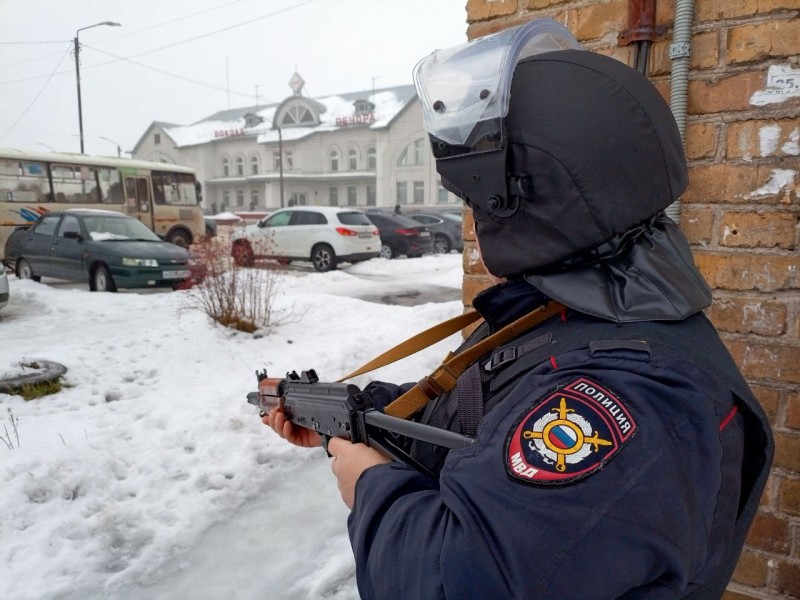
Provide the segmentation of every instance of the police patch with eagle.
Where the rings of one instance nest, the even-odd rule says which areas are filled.
[[[506,469],[511,478],[531,484],[555,485],[573,482],[598,470],[610,460],[635,433],[637,426],[633,418],[618,397],[599,384],[587,378],[579,378],[538,401],[512,428],[506,441]]]

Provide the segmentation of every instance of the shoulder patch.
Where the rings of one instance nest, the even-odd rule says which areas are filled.
[[[507,472],[513,479],[536,485],[556,485],[574,482],[589,475],[603,467],[635,433],[637,426],[630,413],[618,397],[599,384],[586,378],[579,378],[536,402],[515,424],[509,432],[505,446]]]

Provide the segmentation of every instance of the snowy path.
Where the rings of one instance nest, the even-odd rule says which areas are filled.
[[[342,526],[347,517],[347,510],[339,497],[329,470],[329,463],[321,450],[313,450],[313,455],[301,472],[293,465],[274,475],[280,486],[209,529],[189,552],[173,559],[163,566],[166,572],[175,571],[149,586],[138,586],[117,597],[118,600],[175,600],[183,597],[198,600],[265,600],[279,598],[283,600],[305,600],[309,598],[329,598],[333,600],[357,600],[352,553]],[[304,556],[327,556],[327,562],[309,564],[307,573],[298,572],[297,555]],[[298,503],[286,502],[287,497],[304,499]],[[325,545],[325,552],[320,552],[320,545]],[[308,537],[309,531],[317,533]]]

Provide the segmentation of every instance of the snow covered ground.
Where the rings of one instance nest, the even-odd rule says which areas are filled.
[[[460,254],[396,260],[376,259],[329,273],[285,274],[274,306],[293,317],[260,337],[215,327],[204,314],[191,308],[190,292],[152,292],[90,293],[86,286],[11,280],[11,302],[0,315],[0,375],[17,372],[20,361],[49,360],[67,365],[66,388],[57,394],[30,401],[0,392],[0,468],[0,597],[5,600],[140,599],[357,599],[352,556],[346,531],[347,510],[340,499],[324,452],[290,447],[264,426],[244,396],[256,388],[255,369],[266,368],[271,375],[314,367],[324,381],[336,379],[409,336],[462,311],[458,299],[403,307],[372,302],[387,290],[418,287],[460,289],[463,272]],[[362,387],[371,378],[400,382],[415,381],[434,367],[460,339],[456,336],[399,363],[353,381]],[[18,443],[11,421],[18,418]]]

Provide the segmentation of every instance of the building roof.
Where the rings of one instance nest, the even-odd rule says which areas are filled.
[[[317,133],[333,131],[353,127],[354,101],[362,99],[367,100],[374,104],[373,116],[363,124],[371,129],[385,128],[410,104],[416,100],[417,96],[413,84],[366,91],[361,91],[316,98],[300,96],[290,97],[279,103],[222,110],[190,125],[179,126],[161,122],[156,122],[178,147],[202,144],[231,137],[257,136],[257,143],[278,142],[279,131],[272,128],[275,112],[295,98],[308,100],[320,111],[319,123],[305,127],[282,127],[281,132],[283,141],[294,141]],[[247,114],[256,116],[260,122],[248,128],[245,118]]]

